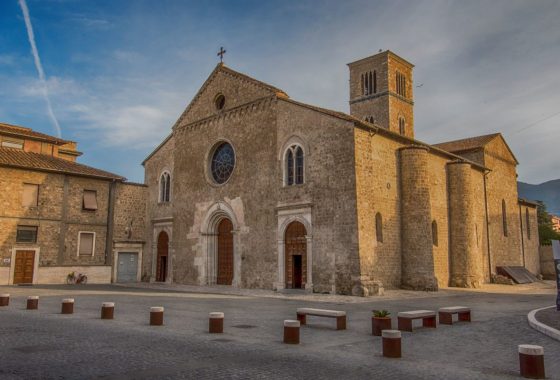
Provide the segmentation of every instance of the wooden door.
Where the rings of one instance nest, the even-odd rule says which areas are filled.
[[[305,287],[307,272],[307,243],[305,226],[299,222],[293,222],[288,225],[285,234],[285,274],[286,288],[303,288]]]
[[[16,251],[14,274],[14,284],[29,284],[33,283],[33,278],[35,255],[35,251],[20,251]]]
[[[233,228],[232,222],[228,219],[223,219],[218,226],[218,252],[217,284],[226,285],[231,285],[233,278],[233,236],[232,232]]]
[[[157,249],[157,258],[156,277],[156,281],[161,282],[165,282],[166,280],[168,270],[167,266],[168,250],[169,239],[166,232],[162,231],[158,236]]]

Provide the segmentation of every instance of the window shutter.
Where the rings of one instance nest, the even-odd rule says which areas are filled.
[[[38,204],[38,185],[32,184],[24,184],[23,190],[22,205],[25,207],[36,207]]]
[[[93,254],[93,250],[94,234],[92,233],[80,233],[79,254],[80,255],[91,255]]]
[[[86,210],[97,210],[98,208],[97,204],[96,191],[84,190],[83,197],[83,209]]]

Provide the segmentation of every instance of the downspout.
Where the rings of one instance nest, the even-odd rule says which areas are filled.
[[[486,222],[487,244],[488,259],[489,277],[491,283],[492,281],[492,269],[491,250],[490,237],[489,222],[490,224],[489,217],[488,207],[487,186],[487,175],[492,171],[488,169],[488,170],[484,172],[483,178],[484,186],[484,192],[485,212]]]
[[[523,267],[525,267],[525,254],[524,243],[523,228],[524,230],[523,224],[522,211],[521,204],[519,204],[519,208],[520,226],[521,241],[522,243],[521,247],[522,249],[522,257]]]

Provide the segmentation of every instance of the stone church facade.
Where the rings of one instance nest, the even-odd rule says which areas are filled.
[[[516,179],[517,160],[500,133],[432,145],[414,139],[413,65],[388,50],[350,64],[350,115],[294,101],[284,91],[218,64],[173,127],[170,135],[144,160],[146,192],[146,230],[141,273],[145,280],[202,285],[211,284],[270,289],[299,288],[314,292],[362,295],[379,294],[385,288],[436,289],[443,286],[476,287],[491,280],[498,265],[524,266],[533,273],[539,273],[537,220],[535,203],[518,199]]]

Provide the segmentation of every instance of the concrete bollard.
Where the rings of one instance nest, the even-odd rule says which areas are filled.
[[[296,320],[284,320],[284,343],[289,344],[300,344],[300,321]]]
[[[34,310],[38,309],[39,297],[40,296],[29,296],[27,299],[27,310]]]
[[[163,321],[164,307],[151,307],[150,310],[150,325],[155,326],[159,326],[163,325]]]
[[[391,358],[401,358],[401,331],[397,330],[382,330],[382,342],[383,356]]]
[[[520,375],[523,377],[533,379],[545,379],[544,355],[544,351],[543,347],[535,345],[519,345],[518,347],[520,367]]]
[[[63,299],[61,307],[61,314],[73,314],[74,304],[74,299],[70,298],[66,299]]]
[[[10,295],[11,294],[0,294],[0,307],[3,306],[7,306],[9,305]]]
[[[103,304],[102,302],[101,315],[101,319],[113,319],[114,317],[114,308],[115,304],[112,302],[104,302]]]
[[[223,329],[224,313],[222,312],[210,312],[209,315],[209,333],[223,333]]]

